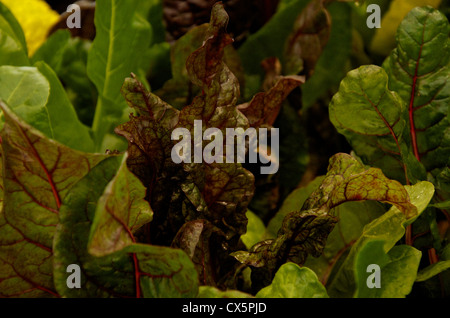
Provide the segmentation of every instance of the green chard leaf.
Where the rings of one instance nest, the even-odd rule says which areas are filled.
[[[0,2],[0,51],[2,52],[0,55],[0,65],[28,66],[30,63],[28,57],[27,47],[24,34],[20,25],[7,6]]]
[[[339,219],[329,213],[332,209],[343,203],[351,201],[373,200],[391,204],[401,211],[405,218],[411,220],[417,218],[417,209],[411,202],[407,191],[399,182],[386,178],[378,168],[366,168],[357,160],[346,154],[337,154],[331,158],[327,174],[318,189],[313,192],[305,202],[301,208],[286,215],[276,238],[259,242],[248,251],[239,251],[231,254],[242,263],[253,267],[252,274],[255,278],[255,285],[257,290],[270,282],[274,274],[281,264],[290,261],[300,265],[304,264],[308,255],[319,257],[325,246],[328,236]]]
[[[448,116],[450,101],[450,85],[449,81],[450,71],[450,25],[446,17],[437,10],[429,6],[415,8],[409,12],[400,25],[397,32],[397,46],[383,64],[389,78],[389,89],[397,92],[407,105],[408,123],[409,138],[414,155],[425,167],[427,171],[446,166],[450,149],[450,124]]]
[[[246,214],[248,220],[247,229],[245,234],[241,236],[241,239],[247,248],[251,248],[255,244],[264,239],[266,229],[265,225],[261,219],[254,213],[248,210]]]
[[[102,196],[98,201],[94,220],[91,229],[89,251],[92,255],[101,256],[118,251],[134,243],[133,233],[152,220],[153,213],[144,198],[146,194],[146,190],[137,177],[132,174],[128,169],[126,165],[126,156],[113,179],[107,186]]]
[[[141,52],[149,47],[151,39],[151,29],[149,23],[138,13],[139,1],[135,0],[126,1],[112,0],[101,0],[96,2],[96,13],[95,18],[96,36],[88,56],[87,69],[87,74],[95,85],[99,94],[92,128],[94,133],[96,149],[101,152],[110,147],[115,148],[116,144],[110,139],[116,137],[112,134],[115,126],[120,123],[124,116],[124,112],[127,107],[120,94],[120,89],[124,78],[132,72],[138,73],[142,64],[142,57]],[[109,134],[110,138],[104,138]]]
[[[26,67],[0,66],[0,98],[9,106],[12,111],[30,125],[39,130],[49,138],[53,139],[73,149],[89,152],[93,152],[94,145],[90,135],[89,129],[80,122],[74,109],[68,98],[64,89],[57,76],[51,68],[46,64],[42,62],[37,62],[35,67]]]
[[[362,234],[353,245],[348,255],[334,277],[328,288],[328,292],[331,297],[352,297],[361,293],[362,297],[373,297],[377,295],[383,295],[387,297],[403,297],[409,293],[412,287],[420,260],[420,252],[413,247],[402,245],[393,248],[405,233],[405,227],[415,221],[420,214],[424,211],[434,194],[434,187],[430,182],[422,181],[413,186],[405,186],[411,203],[417,210],[417,216],[407,219],[404,213],[399,210],[397,206],[393,206],[390,210],[364,227]],[[367,290],[366,280],[361,277],[368,277],[367,266],[376,260],[380,267],[386,266],[386,281],[382,281],[381,290]],[[408,267],[407,280],[402,272],[405,266]],[[402,284],[394,278],[397,276],[405,278]],[[401,287],[396,291],[396,284]],[[370,248],[366,246],[372,244]]]
[[[307,267],[301,267],[293,263],[286,263],[280,267],[275,276],[272,284],[260,290],[255,296],[259,298],[328,298],[328,296],[325,288],[319,281],[315,273]]]
[[[402,147],[405,143],[403,136],[406,127],[405,108],[404,103],[398,94],[388,89],[388,77],[386,73],[381,67],[371,65],[361,67],[348,73],[342,81],[338,92],[334,95],[329,108],[331,121],[339,133],[345,136],[358,156],[362,158],[364,162],[382,169],[385,174],[395,179],[404,180],[407,168],[402,160]]]
[[[49,139],[17,117],[6,105],[0,103],[3,112],[5,116],[5,122],[2,133],[3,185],[3,210],[0,214],[0,295],[4,297],[44,297],[59,296],[53,285],[53,238],[55,229],[59,222],[59,213],[63,202],[73,186],[98,164],[105,159],[105,155],[82,153],[69,148]]]
[[[413,247],[408,245],[395,246],[386,253],[384,246],[385,242],[373,240],[366,243],[360,250],[355,261],[357,290],[354,297],[361,298],[402,298],[410,293],[417,274],[422,253]],[[380,288],[369,288],[371,282],[370,272],[370,266],[372,263],[380,267],[375,270],[380,270],[379,285]]]
[[[381,168],[387,176],[408,183],[426,179],[426,171],[444,167],[448,160],[449,142],[448,101],[450,92],[448,83],[450,54],[448,34],[449,24],[445,16],[431,7],[414,8],[405,18],[398,29],[397,38],[398,46],[383,64],[382,68],[373,65],[361,67],[348,73],[341,83],[339,90],[330,103],[330,119],[339,132],[345,136],[357,154],[365,163]]]
[[[91,127],[95,111],[95,106],[97,102],[98,96],[96,88],[87,75],[87,66],[88,52],[91,46],[92,42],[78,37],[72,38],[68,29],[61,29],[52,34],[36,52],[31,59],[33,64],[42,61],[49,65],[58,76],[66,91],[68,96],[75,108],[82,123]]]
[[[386,212],[384,206],[378,202],[372,201],[354,201],[350,202],[346,202],[332,209],[330,213],[337,217],[339,221],[329,235],[322,254],[318,257],[309,256],[303,265],[313,270],[317,275],[322,283],[327,286],[328,282],[332,281],[334,275],[338,270],[353,245],[361,235],[365,225],[366,225]]]
[[[200,286],[199,289],[199,294],[196,296],[199,298],[253,298],[253,296],[249,294],[236,290],[229,290],[223,291],[214,287],[210,286]]]

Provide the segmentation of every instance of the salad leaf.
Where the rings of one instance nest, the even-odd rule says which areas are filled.
[[[58,292],[65,297],[194,297],[198,291],[197,276],[194,267],[184,252],[166,247],[136,244],[132,232],[138,224],[149,218],[135,213],[137,208],[148,212],[148,204],[141,197],[144,193],[143,188],[136,185],[137,180],[131,183],[130,187],[136,192],[136,196],[126,198],[128,204],[121,206],[110,206],[111,202],[116,202],[124,195],[119,191],[114,191],[127,179],[133,181],[133,177],[127,171],[125,159],[117,156],[111,156],[96,167],[73,187],[70,194],[63,203],[60,214],[61,222],[56,231],[54,247],[55,251],[54,267],[55,283]],[[71,289],[66,284],[67,275],[66,269],[69,264],[78,264],[82,269],[81,288]],[[118,233],[129,233],[130,245],[112,245],[110,240],[101,244],[96,239]],[[94,234],[91,238],[90,248],[97,256],[88,253],[90,228]]]
[[[367,169],[359,162],[348,154],[336,154],[330,159],[330,163],[326,177],[319,188],[307,199],[302,208],[304,210],[314,210],[318,213],[327,213],[334,207],[344,202],[350,201],[373,200],[391,204],[398,208],[405,215],[407,219],[417,216],[417,208],[410,201],[409,195],[403,186],[398,181],[387,179],[379,169],[371,167]]]
[[[314,66],[312,76],[310,76],[302,87],[302,108],[306,109],[311,106],[325,95],[329,91],[335,92],[340,82],[345,76],[347,69],[348,60],[350,56],[350,49],[352,46],[352,29],[351,8],[347,3],[337,2],[333,2],[326,5],[326,10],[329,14],[331,18],[331,28],[329,38],[318,59]]]
[[[96,2],[96,14],[95,18],[96,34],[92,47],[89,53],[87,67],[87,74],[97,88],[99,95],[92,127],[97,151],[103,151],[109,147],[116,148],[112,140],[104,138],[108,134],[112,134],[114,128],[121,120],[126,109],[126,104],[120,96],[120,88],[125,77],[132,72],[138,72],[141,60],[140,52],[145,50],[149,46],[151,39],[151,30],[147,21],[138,14],[138,0],[131,0],[126,2],[115,0],[101,0]]]
[[[444,271],[449,269],[450,267],[450,260],[444,260],[433,264],[420,271],[417,273],[416,282],[420,282],[425,281],[436,275],[437,275]]]
[[[395,40],[395,36],[398,28],[404,18],[412,9],[416,7],[429,5],[437,9],[442,0],[393,0],[390,5],[387,11],[383,16],[381,23],[381,28],[376,30],[370,44],[370,50],[375,53],[386,56],[390,54],[391,50],[395,48],[396,45]]]
[[[254,213],[248,210],[246,214],[248,220],[247,229],[246,233],[240,237],[247,248],[251,248],[255,244],[264,239],[264,234],[266,229],[264,224],[262,220]]]
[[[448,85],[449,63],[448,36],[449,24],[445,16],[438,11],[429,7],[413,9],[400,25],[397,36],[398,47],[383,64],[383,68],[373,65],[361,67],[348,73],[330,104],[330,119],[339,132],[345,136],[357,154],[364,162],[381,168],[387,176],[407,183],[425,179],[425,170],[430,171],[447,165],[448,156],[443,155],[448,151]]]
[[[195,27],[190,30],[180,38],[171,46],[170,51],[171,70],[172,78],[166,82],[162,88],[154,93],[177,109],[182,109],[186,104],[190,104],[192,100],[200,91],[200,87],[192,85],[186,66],[186,62],[189,56],[198,48],[202,45],[208,30],[210,24],[206,23]],[[233,46],[227,45],[224,49],[223,59],[234,75],[238,78],[241,90],[243,90],[245,81],[240,58]]]
[[[72,38],[68,30],[58,30],[50,36],[32,57],[32,63],[36,63],[42,61],[49,65],[58,76],[65,89],[70,100],[74,106],[80,120],[84,124],[91,127],[98,97],[97,89],[87,76],[87,66],[88,52],[91,46],[92,42],[78,37]]]
[[[254,267],[251,273],[257,287],[267,285],[280,265],[290,261],[302,265],[310,254],[317,257],[321,254],[325,246],[327,238],[337,222],[337,218],[330,214],[331,209],[345,202],[351,201],[372,200],[392,204],[408,219],[415,219],[417,215],[417,209],[410,201],[408,193],[399,182],[385,178],[380,169],[372,168],[366,169],[362,164],[352,157],[346,154],[336,154],[331,158],[327,174],[318,189],[313,192],[299,210],[292,212],[285,217],[281,227],[275,239],[263,241],[256,244],[248,251],[239,251],[231,254],[242,263]]]
[[[346,202],[332,209],[330,213],[339,218],[339,221],[329,235],[322,254],[318,257],[308,256],[304,265],[314,271],[317,275],[319,279],[325,286],[333,280],[334,275],[339,269],[353,245],[361,235],[365,226],[375,219],[379,217],[386,212],[384,206],[378,202],[372,201],[354,201],[352,202]]]
[[[40,131],[48,137],[57,141],[73,149],[89,152],[94,150],[93,143],[88,128],[83,125],[78,119],[77,115],[64,90],[57,76],[49,66],[42,62],[38,62],[35,67],[26,67],[0,66],[0,98],[4,100],[15,113],[26,122]]]
[[[223,291],[211,286],[200,286],[199,289],[199,293],[197,297],[200,298],[252,298],[253,296],[249,294],[236,290],[229,290]]]
[[[261,92],[255,95],[250,102],[239,105],[238,108],[247,118],[251,127],[257,128],[262,127],[271,127],[274,123],[279,114],[281,108],[285,99],[293,89],[304,83],[304,77],[292,75],[290,76],[279,76],[275,84],[266,92]]]
[[[323,1],[311,1],[302,11],[295,21],[290,35],[286,42],[284,55],[285,57],[284,70],[285,74],[297,74],[301,71],[309,79],[313,73],[316,64],[330,36],[331,22],[331,18],[329,13],[326,9]]]
[[[301,267],[293,263],[286,263],[280,267],[275,276],[272,284],[260,290],[256,295],[256,297],[263,298],[328,298],[328,296],[325,288],[319,281],[315,273],[307,267]]]
[[[306,7],[310,0],[301,0],[299,1],[293,1],[281,7],[270,20],[260,29],[249,37],[238,50],[242,60],[246,73],[251,74],[262,74],[261,62],[268,57],[277,57],[284,65],[284,45],[292,30],[293,23],[302,10]],[[270,46],[266,44],[270,42]]]
[[[448,36],[450,29],[450,25],[446,17],[437,10],[430,7],[419,7],[410,11],[400,25],[397,32],[397,46],[383,64],[389,78],[389,89],[396,91],[407,104],[408,122],[410,141],[415,157],[424,165],[427,171],[442,167],[447,164],[450,147],[448,111],[450,98],[450,85],[448,81],[450,74],[450,40]]]
[[[146,190],[137,177],[130,173],[124,160],[118,170],[116,174],[104,191],[103,195],[98,201],[94,219],[91,228],[88,248],[90,253],[95,256],[101,256],[121,250],[125,247],[133,243],[133,234],[140,228],[152,220],[153,213],[150,208],[147,201],[144,200]]]
[[[406,109],[404,103],[398,94],[389,90],[388,85],[388,77],[386,73],[381,67],[370,65],[361,67],[348,73],[342,81],[338,92],[334,95],[329,108],[331,121],[339,133],[343,134],[351,144],[357,155],[372,166],[380,167],[386,175],[401,180],[405,180],[407,167],[402,160],[402,146],[406,145],[403,136],[406,125],[405,113]]]
[[[0,56],[0,65],[28,66],[30,63],[28,57],[27,47],[23,31],[16,19],[7,6],[0,2],[0,49],[2,53]]]
[[[402,238],[405,233],[405,227],[409,224],[416,220],[420,213],[424,211],[434,194],[434,187],[430,182],[422,181],[413,186],[404,186],[411,199],[411,203],[417,208],[417,214],[414,218],[407,219],[404,215],[395,205],[387,212],[367,225],[358,239],[353,245],[348,255],[329,286],[328,292],[331,297],[353,297],[357,288],[355,275],[364,275],[357,272],[355,265],[358,258],[362,263],[362,260],[359,255],[361,249],[366,248],[367,242],[380,241],[383,243],[373,243],[373,250],[386,254],[393,250],[394,245]],[[384,259],[384,264],[390,263],[404,252],[407,260],[410,257],[415,260],[418,256],[417,251],[413,247],[400,249],[388,256],[383,256],[380,260]],[[410,289],[415,279],[404,282],[407,286],[404,290],[400,292],[403,296],[408,293],[404,291]],[[389,280],[380,289],[387,288],[385,292],[390,293]],[[359,270],[365,272],[368,264],[363,262],[366,267],[360,265]],[[371,253],[369,248],[366,249],[367,253]],[[399,272],[393,275],[401,275]],[[365,281],[361,282],[359,284],[365,284]],[[394,286],[398,282],[393,282]],[[413,262],[414,266],[418,264]],[[378,244],[381,244],[378,249]]]
[[[384,241],[370,241],[364,245],[359,252],[355,262],[357,290],[354,297],[363,298],[402,298],[410,293],[417,273],[422,253],[413,247],[406,245],[395,246],[387,253],[383,250],[384,245]],[[371,263],[380,266],[380,288],[369,288],[367,283],[368,277],[368,269]]]
[[[177,127],[184,128],[193,133],[195,119],[203,120],[203,129],[210,127],[220,127],[224,132],[226,127],[248,127],[247,118],[235,108],[239,90],[237,79],[222,60],[225,46],[232,42],[225,30],[228,18],[221,4],[213,7],[212,16],[204,44],[190,55],[186,63],[187,71],[193,83],[202,86],[203,93],[194,98],[193,103],[179,111],[148,91],[134,78],[129,79],[124,83],[123,92],[128,104],[137,110],[140,116],[131,116],[129,122],[115,129],[118,134],[126,137],[129,143],[129,153],[128,166],[140,179],[147,188],[147,198],[155,212],[150,231],[150,242],[165,245],[170,245],[182,238],[182,234],[175,240],[176,232],[188,230],[188,225],[182,229],[184,223],[198,220],[199,224],[203,224],[214,233],[222,233],[221,239],[225,245],[245,232],[247,221],[245,215],[253,190],[253,176],[238,163],[219,164],[214,162],[209,164],[187,163],[175,164],[171,158],[171,152],[175,143],[171,139],[171,132]],[[203,234],[208,240],[209,234],[200,229],[198,233],[199,241]],[[227,254],[222,247],[216,252]]]
[[[3,112],[5,116],[5,123],[2,134],[3,184],[4,188],[3,209],[0,215],[0,295],[7,297],[39,297],[58,296],[53,285],[52,272],[53,236],[59,220],[59,212],[63,202],[72,187],[94,167],[105,159],[104,155],[83,153],[69,148],[49,139],[17,117],[5,104],[0,103]]]

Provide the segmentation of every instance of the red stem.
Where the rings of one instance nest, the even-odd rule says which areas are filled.
[[[418,149],[416,133],[415,125],[414,120],[414,103],[416,92],[416,87],[418,75],[419,61],[420,61],[423,47],[423,40],[424,32],[425,28],[423,28],[422,37],[422,41],[420,46],[418,58],[417,57],[413,79],[412,88],[410,97],[409,110],[410,132],[412,145],[414,154],[418,161],[420,161],[420,155]]]
[[[140,278],[141,274],[139,267],[138,261],[136,253],[134,253],[132,254],[133,258],[135,275],[136,293],[136,298],[141,298],[141,297]]]

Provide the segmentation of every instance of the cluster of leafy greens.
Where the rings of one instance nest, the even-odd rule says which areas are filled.
[[[1,120],[0,297],[406,297],[419,286],[433,296],[437,291],[450,294],[450,249],[443,225],[447,224],[450,193],[449,151],[450,58],[449,21],[439,10],[420,6],[410,11],[398,28],[395,47],[381,66],[365,65],[347,73],[349,66],[369,58],[357,48],[364,46],[351,28],[361,20],[360,7],[346,1],[282,0],[271,20],[236,48],[227,29],[229,18],[221,2],[212,6],[210,23],[193,28],[171,45],[165,41],[160,1],[96,0],[96,36],[93,42],[71,37],[67,30],[56,31],[30,59],[22,31],[11,12],[0,2],[0,96]],[[202,132],[217,127],[226,136],[226,129],[280,128],[280,170],[274,175],[258,175],[260,163],[174,163],[170,154],[177,141],[171,138],[173,129],[185,128],[194,136],[194,120],[202,120]],[[330,156],[325,174],[305,179],[309,158],[304,116],[313,105],[330,102],[329,120],[351,146],[353,154],[339,153]],[[381,288],[370,289],[366,283],[370,263],[381,267]],[[74,263],[81,268],[81,288],[68,288],[68,267]],[[191,140],[207,151],[226,143],[215,135],[214,140]]]

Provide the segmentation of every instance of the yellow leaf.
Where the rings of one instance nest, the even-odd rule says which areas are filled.
[[[5,5],[9,8],[23,29],[28,48],[29,56],[32,56],[37,49],[45,42],[49,30],[59,20],[59,14],[55,11],[43,0],[0,0]]]

